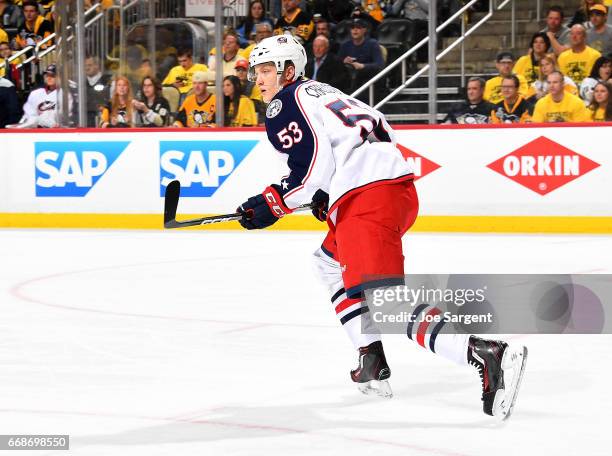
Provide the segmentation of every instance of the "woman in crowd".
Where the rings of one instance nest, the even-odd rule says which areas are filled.
[[[600,82],[596,84],[593,93],[593,101],[589,107],[592,113],[592,120],[595,122],[612,122],[612,103],[610,94],[612,91],[612,84],[609,82]]]
[[[124,128],[133,127],[135,123],[135,111],[132,104],[133,98],[131,87],[128,79],[124,76],[117,76],[114,82],[114,88],[111,100],[107,105],[102,108],[100,128]]]
[[[258,23],[267,22],[274,28],[274,24],[271,18],[266,15],[263,1],[259,0],[252,0],[249,6],[249,11],[244,21],[236,31],[239,36],[240,46],[244,48],[255,41],[255,27]]]
[[[145,76],[142,81],[140,90],[142,102],[134,99],[132,103],[137,112],[137,125],[147,127],[164,127],[169,125],[169,118],[170,110],[169,103],[161,94],[162,91],[161,84],[158,80],[149,76]]]
[[[530,44],[528,54],[519,58],[513,69],[513,73],[523,75],[527,81],[529,85],[533,84],[540,77],[540,59],[545,56],[551,45],[549,37],[544,32],[538,32],[533,35]]]
[[[241,87],[239,77],[231,75],[225,77],[223,81],[223,92],[224,98],[225,120],[224,125],[233,127],[244,126],[257,126],[257,117],[253,102],[241,93]]]
[[[580,97],[584,100],[586,105],[590,105],[593,99],[593,91],[596,85],[600,82],[606,82],[611,80],[612,76],[612,61],[610,58],[602,56],[596,60],[589,76],[583,80],[580,86]]]
[[[558,71],[557,61],[555,55],[551,53],[552,54],[547,54],[540,59],[540,76],[530,87],[526,98],[529,98],[535,95],[536,99],[539,99],[548,94],[549,89],[547,81],[547,76],[557,69]],[[564,90],[574,95],[578,95],[578,89],[572,79],[567,76],[564,76]]]

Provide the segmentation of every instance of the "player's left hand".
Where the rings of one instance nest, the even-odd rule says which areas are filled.
[[[312,201],[313,206],[312,210],[313,216],[324,223],[327,219],[327,215],[329,203],[329,195],[325,192],[320,189],[315,192],[313,196]]]
[[[262,229],[271,226],[281,217],[292,212],[285,204],[276,184],[266,188],[263,193],[249,198],[249,199],[237,208],[237,212],[244,215],[239,221],[242,227],[248,230],[257,229]]]

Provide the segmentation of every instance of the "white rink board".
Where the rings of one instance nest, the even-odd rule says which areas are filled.
[[[231,211],[246,198],[262,190],[266,185],[279,181],[287,169],[268,142],[265,133],[260,129],[222,131],[166,130],[61,131],[0,132],[0,213],[154,214],[160,212],[164,202],[160,194],[162,147],[184,151],[186,162],[196,150],[203,150],[205,172],[226,174],[225,181],[215,182],[215,176],[208,176],[207,185],[212,196],[182,197],[180,211],[184,213],[215,213]],[[398,143],[440,166],[417,181],[421,204],[420,215],[483,216],[612,216],[612,199],[609,191],[612,180],[612,127],[589,124],[588,126],[511,128],[437,128],[397,129]],[[535,158],[535,172],[577,173],[573,180],[544,195],[517,183],[486,166],[542,136],[581,156],[570,160],[571,169],[554,170],[554,160]],[[74,146],[93,153],[94,160],[77,155],[81,174],[74,190],[86,192],[83,196],[37,196],[44,188],[37,184],[37,165],[39,179],[51,166],[66,180],[75,179],[75,168],[64,161]],[[123,141],[128,143],[114,163],[106,167],[94,158],[105,155],[110,143]],[[65,143],[61,147],[64,159],[46,161],[35,154],[45,152],[51,143]],[[239,165],[234,152],[225,150],[228,143],[219,145],[218,141],[233,141],[247,153]],[[211,150],[220,150],[223,157],[231,155],[235,166],[221,160],[211,164]],[[196,161],[191,163],[194,179],[202,179],[201,169]],[[52,191],[64,192],[62,180],[54,181]],[[584,174],[585,159],[595,163],[594,169]],[[546,182],[556,176],[534,176]],[[538,150],[543,156],[550,155],[549,150]],[[196,193],[204,188],[194,184]],[[545,164],[543,171],[536,164]]]

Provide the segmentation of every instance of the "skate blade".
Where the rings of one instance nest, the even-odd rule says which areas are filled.
[[[389,382],[386,380],[371,380],[364,383],[357,383],[358,388],[363,394],[370,395],[376,395],[380,397],[387,398],[392,398],[393,394]]]
[[[529,350],[524,346],[508,347],[503,356],[502,362],[505,390],[500,396],[495,398],[495,402],[493,408],[493,415],[503,421],[507,420],[512,414],[516,401],[524,373]]]

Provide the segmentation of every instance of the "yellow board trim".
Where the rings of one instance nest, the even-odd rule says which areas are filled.
[[[420,216],[411,231],[424,232],[467,232],[490,233],[537,233],[612,234],[612,217],[554,216]],[[0,227],[9,228],[85,228],[112,229],[162,229],[162,214],[92,214],[30,213],[0,213]],[[288,216],[279,221],[271,229],[307,231],[315,230],[320,231],[327,229],[327,225],[318,221],[311,216]],[[224,222],[191,229],[233,230],[242,228],[237,222]],[[187,215],[180,215],[181,220],[200,217],[205,215]]]

